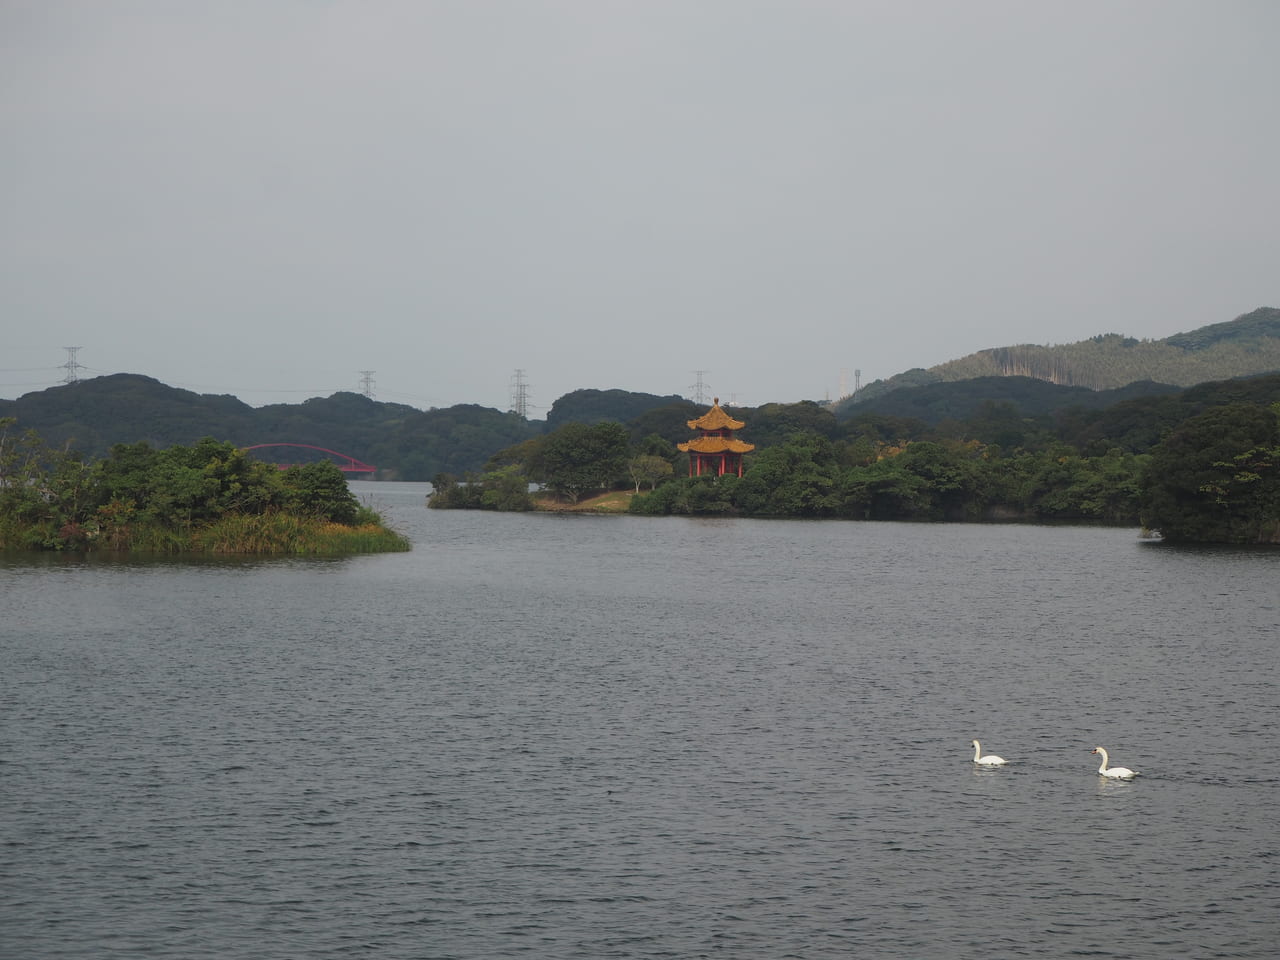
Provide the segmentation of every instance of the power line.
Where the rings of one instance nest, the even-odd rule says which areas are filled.
[[[709,371],[703,370],[697,370],[695,373],[697,379],[695,384],[691,385],[690,389],[694,391],[693,401],[700,405],[705,404],[706,400],[706,396],[709,389],[708,385],[704,382],[703,377]]]
[[[512,378],[511,391],[510,412],[517,413],[522,419],[527,419],[529,406],[528,399],[528,385],[525,379],[525,371],[521,369],[516,369]]]
[[[85,368],[76,361],[76,355],[80,347],[78,346],[64,347],[68,354],[68,360],[62,366],[67,372],[62,382],[68,384],[77,383],[79,380],[78,371]]]

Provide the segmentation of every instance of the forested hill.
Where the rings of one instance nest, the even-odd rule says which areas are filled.
[[[547,416],[547,429],[551,430],[570,422],[593,424],[605,421],[627,422],[659,408],[689,403],[686,399],[677,395],[664,396],[620,390],[579,389],[564,395],[554,402]]]
[[[935,382],[920,386],[904,387],[838,410],[838,418],[860,417],[874,414],[916,419],[933,427],[946,420],[965,420],[989,414],[993,408],[1009,408],[1023,417],[1045,417],[1062,410],[1101,411],[1135,398],[1165,396],[1182,392],[1180,387],[1146,381],[1135,382],[1116,389],[1095,391],[1076,386],[1060,386],[1046,381],[1024,376],[987,376],[953,382]]]
[[[919,439],[935,428],[949,436],[957,433],[956,423],[972,421],[969,434],[983,440],[994,431],[1003,447],[1030,442],[1029,435],[1056,431],[1063,442],[1115,446],[1136,453],[1150,447],[1163,429],[1185,414],[1177,399],[1184,386],[1222,381],[1216,392],[1247,393],[1248,402],[1275,402],[1252,394],[1269,391],[1274,378],[1257,377],[1259,371],[1280,371],[1280,309],[1264,308],[1239,318],[1158,341],[1136,341],[1111,334],[1066,347],[1016,347],[977,354],[971,372],[964,373],[969,358],[871,384],[853,401],[830,407],[807,401],[734,410],[748,425],[742,438],[762,449],[802,430],[835,437],[862,430],[890,439]],[[461,475],[482,469],[495,454],[571,423],[619,422],[626,426],[634,444],[654,435],[673,445],[689,438],[688,422],[706,409],[682,398],[618,390],[578,390],[557,399],[545,423],[472,403],[425,411],[348,392],[294,403],[253,408],[231,395],[198,394],[137,374],[115,374],[49,388],[0,402],[0,418],[15,418],[9,433],[34,430],[53,447],[67,445],[87,458],[104,458],[114,445],[144,442],[155,448],[192,444],[207,436],[239,446],[276,443],[306,444],[341,452],[377,467],[380,479],[429,480],[439,473]],[[1092,384],[1122,381],[1115,388],[1078,383],[1090,366],[1098,372]],[[288,460],[305,462],[305,455],[288,449]]]
[[[104,458],[114,445],[143,442],[158,449],[211,437],[241,446],[269,443],[305,444],[334,450],[378,467],[380,476],[425,481],[441,471],[458,475],[480,469],[494,452],[569,422],[638,421],[645,429],[669,432],[672,424],[687,433],[686,421],[702,412],[683,398],[615,390],[576,390],[556,400],[545,423],[472,403],[424,411],[404,404],[378,402],[360,394],[343,392],[294,404],[276,404],[255,408],[230,395],[198,394],[137,374],[113,374],[49,388],[0,402],[0,417],[15,417],[18,432],[32,429],[53,446],[68,444],[85,457]],[[291,459],[308,460],[307,452],[295,449],[280,451]]]
[[[841,411],[903,388],[986,377],[1027,377],[1063,386],[1109,391],[1145,380],[1180,387],[1280,370],[1280,309],[1265,306],[1228,322],[1218,323],[1159,340],[1139,340],[1111,332],[1074,343],[1051,346],[1028,344],[988,349],[926,369],[917,368],[871,384],[837,406]]]
[[[495,409],[469,405],[425,411],[401,404],[379,402],[357,393],[343,392],[298,403],[251,407],[233,396],[202,394],[169,386],[149,377],[133,374],[114,374],[33,392],[14,400],[0,400],[0,417],[15,417],[17,431],[36,430],[48,444],[68,445],[86,457],[105,458],[113,445],[144,442],[155,448],[192,444],[206,436],[241,446],[282,442],[312,445],[338,451],[385,470],[384,476],[423,480],[440,471],[476,470],[494,451],[541,433],[541,425]],[[306,461],[306,451],[288,450],[290,460]]]

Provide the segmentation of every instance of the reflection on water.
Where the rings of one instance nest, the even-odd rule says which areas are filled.
[[[10,557],[0,562],[5,858],[0,944],[6,957],[312,957],[361,951],[392,958],[811,957],[1269,957],[1280,938],[1275,647],[1280,553],[1168,549],[1125,530],[497,515],[425,510],[426,485],[356,483],[352,486],[414,540],[414,552],[322,561],[149,562]],[[1098,776],[1097,744],[1143,774],[1131,783]],[[991,770],[972,764],[972,738],[1011,762]]]

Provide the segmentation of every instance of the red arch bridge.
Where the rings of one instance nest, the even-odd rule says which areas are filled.
[[[246,452],[274,448],[296,448],[326,454],[334,458],[335,465],[344,473],[359,474],[372,474],[376,471],[376,467],[364,463],[349,455],[321,447],[307,444],[282,442],[259,444],[242,448]],[[284,462],[277,462],[276,465],[282,470],[295,466],[305,465],[304,463]],[[313,458],[307,462],[314,462],[317,458]]]

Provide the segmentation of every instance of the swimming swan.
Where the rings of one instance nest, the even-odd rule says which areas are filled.
[[[974,748],[974,762],[983,765],[992,766],[1005,764],[1008,762],[1004,758],[994,755],[981,756],[981,750],[979,741],[975,739],[971,742]]]
[[[1108,763],[1109,759],[1107,750],[1099,746],[1092,751],[1093,754],[1101,754],[1102,758],[1102,763],[1098,770],[1099,774],[1105,777],[1116,779],[1131,779],[1138,775],[1137,772],[1124,767],[1108,767]]]

